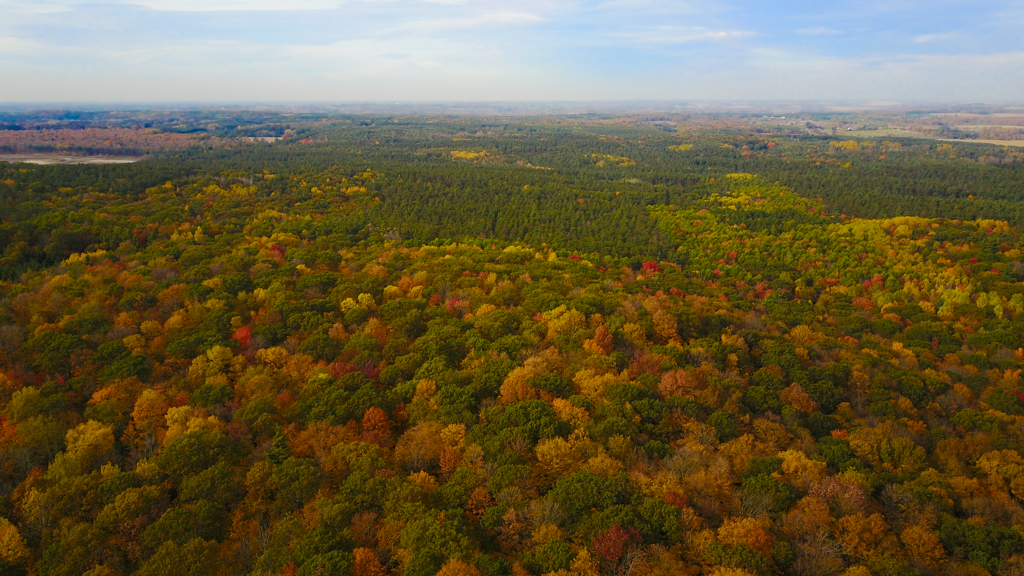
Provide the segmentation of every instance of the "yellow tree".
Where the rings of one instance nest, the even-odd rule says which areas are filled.
[[[931,564],[945,558],[946,553],[937,534],[925,526],[915,525],[904,530],[899,537],[909,557],[914,560],[926,564]]]
[[[88,471],[99,465],[108,461],[112,453],[114,442],[113,427],[94,420],[91,420],[67,432],[66,437],[66,457],[76,463],[82,471]]]
[[[891,537],[890,528],[881,515],[876,513],[866,517],[862,512],[844,517],[838,521],[836,528],[836,535],[841,543],[845,554],[853,558],[862,559],[878,553],[889,547],[882,544]]]

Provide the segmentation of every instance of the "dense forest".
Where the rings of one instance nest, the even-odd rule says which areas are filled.
[[[58,121],[7,118],[12,132],[69,131],[68,147],[94,151],[93,134],[141,133],[102,146],[148,157],[135,164],[56,166],[0,164],[0,575],[563,576],[705,574],[716,576],[1024,575],[1024,205],[1024,154],[1014,148],[918,140],[857,139],[624,119],[565,117],[490,119],[312,115],[250,118],[232,112],[233,133],[203,115],[204,136],[172,117]],[[29,143],[54,134],[9,136]],[[273,144],[240,138],[280,136]]]

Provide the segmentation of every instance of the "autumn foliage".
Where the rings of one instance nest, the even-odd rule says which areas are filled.
[[[879,219],[833,217],[827,203],[755,174],[755,160],[793,148],[747,141],[748,167],[647,188],[626,179],[661,158],[648,148],[595,137],[584,141],[595,148],[558,163],[580,140],[561,135],[565,149],[534,139],[547,163],[584,174],[559,207],[568,231],[606,212],[611,231],[627,211],[647,236],[621,241],[605,230],[573,246],[534,241],[469,234],[456,241],[436,239],[458,214],[439,216],[430,241],[409,240],[418,219],[402,230],[384,225],[399,210],[446,206],[461,181],[474,190],[513,190],[524,203],[554,174],[511,161],[514,150],[484,154],[418,143],[404,163],[342,155],[322,165],[309,159],[259,170],[200,163],[151,183],[144,162],[134,180],[0,164],[0,193],[14,212],[3,223],[5,275],[0,292],[0,573],[53,575],[231,574],[469,576],[678,574],[731,576],[1008,575],[1024,571],[1024,401],[1024,295],[1020,230],[1004,220],[907,216]],[[723,135],[689,146],[673,134],[672,161],[729,152]],[[584,185],[649,191],[643,205],[615,215],[616,189],[593,193],[579,203]],[[279,146],[300,158],[319,150],[314,139]],[[823,146],[822,154],[865,154],[864,145]],[[480,172],[510,179],[482,186]],[[494,212],[487,222],[517,230]],[[544,231],[545,214],[526,211]],[[431,191],[411,202],[405,190]]]

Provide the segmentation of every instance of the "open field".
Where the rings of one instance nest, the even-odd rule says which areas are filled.
[[[869,130],[854,130],[841,132],[841,135],[857,137],[898,137],[921,138],[930,138],[929,134],[922,132],[890,128]]]
[[[1019,118],[1023,115],[1018,112],[1003,112],[982,114],[974,113],[957,112],[955,113],[934,113],[929,115],[933,117],[969,119],[974,118],[980,119],[1003,118]]]
[[[19,163],[25,163],[41,165],[80,164],[124,164],[133,163],[142,159],[138,157],[87,156],[73,156],[54,154],[14,154],[12,155],[0,155],[0,161],[4,162]]]
[[[259,142],[272,143],[276,141],[281,140],[281,137],[239,137],[240,140],[252,143],[255,142]]]
[[[1017,129],[1024,128],[1024,125],[1018,124],[960,124],[953,127],[960,129],[979,129],[1004,128]]]
[[[941,139],[941,141],[963,143],[988,144],[1002,146],[1024,147],[1024,140],[985,140],[977,139],[979,140],[969,139]]]

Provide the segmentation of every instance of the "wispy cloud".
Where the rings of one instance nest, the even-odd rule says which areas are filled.
[[[136,0],[130,3],[154,10],[165,11],[205,12],[212,11],[286,11],[309,10],[326,10],[338,8],[342,2],[335,0],[289,0],[285,2],[270,0],[215,0],[211,1],[199,0]]]
[[[14,0],[0,0],[0,16],[5,15],[21,15],[44,14],[51,14],[57,12],[67,11],[72,8],[66,3],[50,0],[41,0],[30,2],[26,2]]]
[[[710,30],[699,27],[673,26],[663,26],[640,31],[616,32],[610,34],[612,38],[622,39],[641,44],[681,44],[700,41],[718,41],[754,35],[751,31],[728,30]]]
[[[958,34],[950,32],[951,33],[935,33],[918,35],[914,37],[914,43],[926,43],[945,40],[950,40],[956,38]]]
[[[817,27],[813,28],[803,28],[795,30],[797,34],[813,36],[831,36],[840,35],[844,32],[836,29],[825,27]]]
[[[5,56],[27,55],[28,54],[37,53],[41,50],[45,50],[46,46],[38,42],[14,37],[8,37],[0,36],[0,57]]]
[[[379,29],[403,32],[415,32],[423,34],[434,35],[442,32],[458,30],[468,30],[541,23],[547,19],[537,14],[519,11],[478,11],[480,12],[440,17],[433,14],[403,22],[382,25]]]

